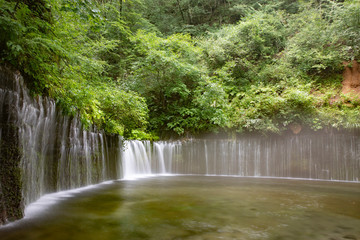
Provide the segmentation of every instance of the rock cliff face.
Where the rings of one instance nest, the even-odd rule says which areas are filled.
[[[7,213],[6,215],[6,210],[5,205],[4,207],[5,202],[2,191],[1,182],[0,184],[0,225],[1,225],[5,223],[6,223],[6,219]]]
[[[1,66],[0,71],[0,96],[1,100],[0,107],[0,224],[3,224],[8,221],[12,221],[23,217],[24,207],[22,199],[22,189],[20,163],[22,155],[19,145],[19,129],[17,125],[17,121],[15,111],[16,107],[14,102],[11,101],[13,92],[11,90],[12,90],[15,74],[10,70]]]

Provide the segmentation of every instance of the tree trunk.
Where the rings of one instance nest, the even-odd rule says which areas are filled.
[[[121,17],[122,16],[123,4],[123,0],[119,0],[119,16]]]
[[[177,0],[177,4],[182,17],[183,22],[185,23],[185,19],[184,14],[181,8],[180,2],[181,1]]]

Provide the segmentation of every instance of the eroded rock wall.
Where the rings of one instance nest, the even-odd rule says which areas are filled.
[[[360,98],[360,65],[357,61],[353,60],[353,61],[348,63],[344,63],[345,67],[345,69],[343,73],[342,92],[344,94],[349,94],[351,98],[357,97],[355,98]]]
[[[24,214],[24,208],[22,194],[21,171],[20,163],[22,155],[22,152],[19,146],[19,129],[17,123],[15,107],[14,102],[10,100],[13,93],[11,90],[14,79],[14,72],[9,69],[4,67],[0,67],[0,96],[1,100],[0,105],[0,224],[22,218]]]

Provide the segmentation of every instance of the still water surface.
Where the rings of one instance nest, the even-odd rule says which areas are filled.
[[[26,218],[13,224],[0,228],[0,240],[73,240],[112,240],[151,239],[155,240],[180,239],[198,240],[213,239],[313,239],[360,239],[360,183],[327,182],[298,180],[197,176],[169,176],[142,179],[131,181],[116,181],[110,184],[104,184],[78,192],[58,194],[55,203],[49,207],[43,206],[41,212],[31,211]],[[38,202],[37,207],[43,203]]]

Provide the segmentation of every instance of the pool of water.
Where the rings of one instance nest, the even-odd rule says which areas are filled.
[[[0,240],[62,240],[66,239],[87,240],[112,240],[151,239],[155,240],[170,239],[246,239],[328,239],[360,239],[360,183],[351,183],[274,179],[198,176],[165,176],[128,181],[116,181],[109,184],[103,184],[80,191],[65,192],[43,199],[31,206],[25,219],[0,228]],[[51,199],[54,203],[49,205]]]

